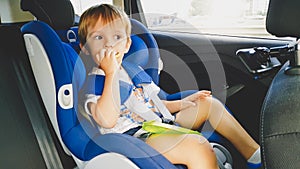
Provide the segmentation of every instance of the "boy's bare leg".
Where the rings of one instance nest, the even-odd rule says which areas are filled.
[[[147,143],[163,155],[170,161],[174,164],[182,164],[186,165],[190,169],[217,169],[218,167],[215,154],[211,146],[205,138],[201,136],[197,135],[189,134],[185,135],[171,134],[156,134],[147,139],[146,142]]]
[[[225,108],[223,104],[216,99],[212,97],[207,97],[203,99],[200,99],[196,102],[197,106],[187,108],[183,110],[176,115],[176,122],[182,126],[188,128],[196,129],[200,127],[207,119],[214,129],[230,141],[238,150],[244,157],[245,159],[249,159],[254,152],[260,147],[243,128],[238,122]]]

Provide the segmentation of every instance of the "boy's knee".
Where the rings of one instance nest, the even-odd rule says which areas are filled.
[[[198,160],[203,158],[204,159],[211,162],[212,163],[214,163],[216,159],[216,156],[214,151],[212,147],[208,141],[203,136],[195,135],[189,135],[187,139],[190,140],[187,142],[189,142],[188,144],[190,148],[189,152],[192,157],[190,157]]]

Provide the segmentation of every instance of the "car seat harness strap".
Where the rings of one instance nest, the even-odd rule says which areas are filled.
[[[163,116],[163,118],[168,120],[169,121],[174,121],[175,119],[175,117],[171,115],[171,114],[169,111],[158,96],[158,94],[160,90],[160,88],[156,86],[153,82],[151,77],[144,71],[144,69],[136,65],[129,62],[124,61],[123,60],[122,65],[132,80],[135,86],[140,87],[142,87],[144,91],[148,94],[149,98],[153,101],[154,104]],[[151,121],[150,119],[146,119],[144,120]]]

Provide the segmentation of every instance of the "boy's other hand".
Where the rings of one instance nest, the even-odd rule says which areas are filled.
[[[203,99],[207,97],[211,97],[211,91],[206,90],[202,90],[200,91],[199,91],[183,99],[183,100],[188,101],[194,102],[198,100],[199,99]]]

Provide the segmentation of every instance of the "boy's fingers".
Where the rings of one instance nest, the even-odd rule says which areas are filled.
[[[98,62],[99,65],[101,61],[101,59],[100,54],[96,54],[96,58]]]
[[[205,90],[202,91],[202,92],[207,94],[211,94],[211,91]]]
[[[211,95],[211,91],[207,91],[206,90],[199,92],[203,95]]]
[[[99,57],[100,60],[98,61],[101,61],[105,55],[106,49],[102,49],[101,51],[100,49],[100,59]]]
[[[106,51],[106,57],[111,57],[112,56],[112,52],[114,52],[110,49]]]

